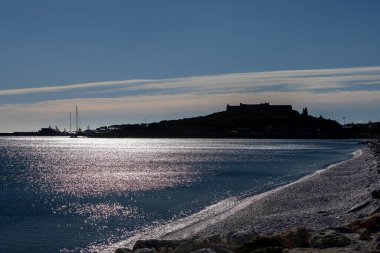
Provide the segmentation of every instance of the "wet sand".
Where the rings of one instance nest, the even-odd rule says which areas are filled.
[[[379,200],[372,199],[370,192],[380,184],[380,175],[377,171],[376,164],[373,154],[369,148],[363,148],[359,154],[350,159],[308,176],[290,184],[265,193],[243,199],[237,202],[233,207],[210,218],[191,222],[186,226],[159,236],[163,239],[179,239],[197,236],[204,237],[216,234],[224,234],[236,230],[253,230],[259,233],[269,234],[296,227],[303,227],[315,230],[331,227],[338,227],[363,215],[367,215],[372,212],[380,205]]]

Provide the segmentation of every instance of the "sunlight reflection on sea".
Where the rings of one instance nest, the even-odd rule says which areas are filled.
[[[158,226],[163,223],[183,217],[230,197],[261,192],[301,177],[334,162],[345,159],[357,146],[355,141],[275,140],[168,139],[103,139],[40,137],[0,138],[0,181],[2,182],[0,194],[0,239],[0,251],[24,252],[27,248],[30,252],[93,252],[124,239],[145,228]],[[17,244],[20,238],[24,239],[22,244]]]

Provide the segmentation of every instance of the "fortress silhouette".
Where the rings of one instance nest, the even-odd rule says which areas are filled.
[[[235,106],[231,106],[227,103],[226,110],[228,112],[236,112],[247,113],[264,114],[268,113],[273,114],[292,114],[294,113],[293,109],[291,105],[270,105],[269,103],[253,104],[246,104],[240,103],[240,105]]]

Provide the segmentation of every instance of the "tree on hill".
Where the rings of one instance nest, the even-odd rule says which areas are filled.
[[[306,106],[305,108],[303,108],[301,115],[302,117],[307,118],[308,116],[308,110]]]

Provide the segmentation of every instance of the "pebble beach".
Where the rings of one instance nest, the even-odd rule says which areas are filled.
[[[152,253],[157,252],[165,253],[210,252],[380,252],[380,169],[379,156],[380,144],[378,140],[368,141],[368,147],[358,150],[351,159],[338,163],[292,183],[275,189],[269,192],[245,198],[239,201],[233,208],[210,219],[197,221],[156,238],[148,238],[135,241],[133,247],[119,247],[116,252]]]

